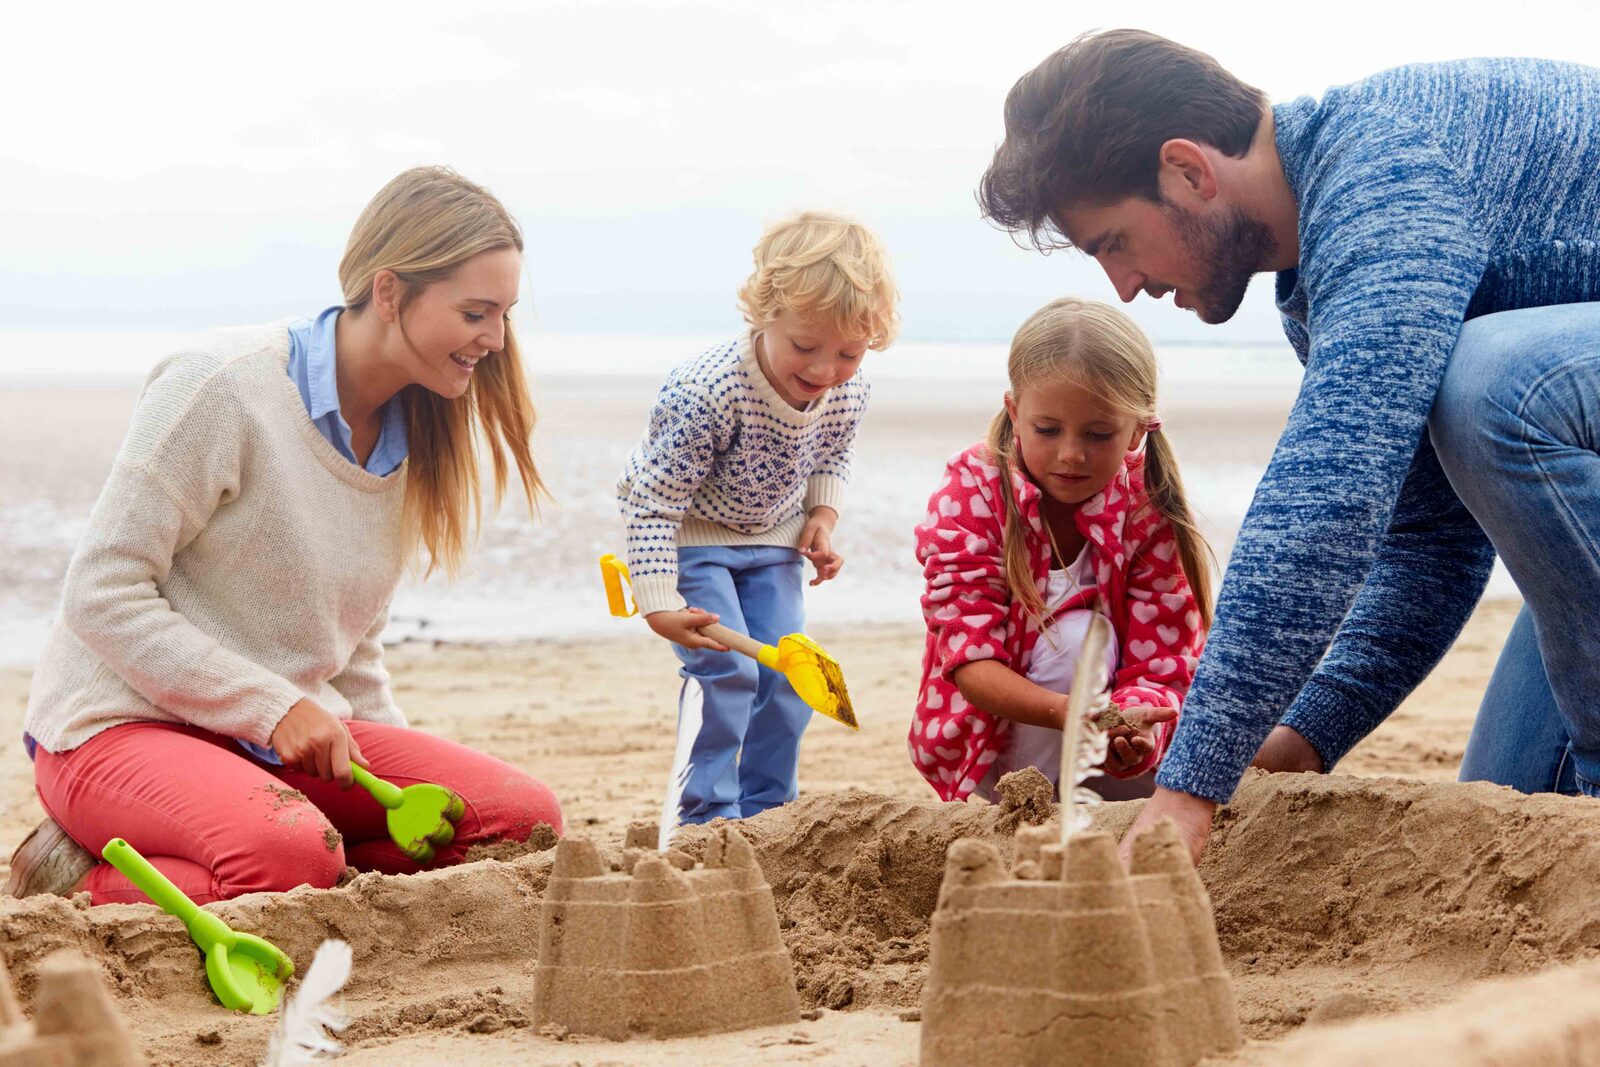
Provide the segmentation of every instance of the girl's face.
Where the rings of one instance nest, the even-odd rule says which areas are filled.
[[[1013,425],[1019,454],[1029,476],[1051,501],[1074,508],[1095,496],[1111,481],[1121,467],[1125,454],[1138,448],[1144,433],[1135,416],[1110,405],[1104,398],[1072,381],[1060,381],[1029,387],[1016,396],[1008,392],[1004,401]]]
[[[504,349],[509,310],[517,302],[523,256],[514,246],[481,253],[464,262],[453,274],[420,290],[406,306],[401,317],[405,335],[393,337],[392,356],[411,381],[449,400],[465,394],[478,362]],[[391,284],[399,284],[390,274]],[[384,288],[380,280],[374,287]]]
[[[846,382],[858,371],[867,349],[867,340],[844,336],[833,325],[804,320],[791,310],[784,309],[761,332],[758,339],[758,356],[761,367],[770,383],[788,403],[798,409],[803,409],[833,386]]]

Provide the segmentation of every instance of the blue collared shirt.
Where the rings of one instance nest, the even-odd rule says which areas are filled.
[[[352,444],[352,430],[340,411],[337,386],[335,341],[337,320],[342,306],[326,308],[314,319],[303,319],[290,326],[288,372],[298,389],[310,417],[322,435],[350,462],[357,463]],[[379,437],[364,467],[369,473],[385,477],[398,469],[409,452],[402,398],[397,394],[380,409],[382,422]]]

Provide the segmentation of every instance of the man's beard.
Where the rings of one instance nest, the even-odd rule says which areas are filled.
[[[1207,277],[1193,297],[1195,313],[1208,325],[1227,322],[1238,310],[1253,275],[1262,270],[1277,250],[1277,243],[1266,224],[1235,207],[1219,218],[1203,217],[1168,202],[1163,206],[1190,258],[1202,269],[1210,269]]]

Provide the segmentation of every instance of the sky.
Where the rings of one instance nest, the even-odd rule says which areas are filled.
[[[494,190],[521,220],[529,240],[521,325],[550,333],[720,334],[738,326],[733,300],[764,222],[805,206],[844,210],[874,225],[890,247],[903,296],[907,340],[999,340],[1040,303],[1067,292],[1114,301],[1109,284],[1093,263],[1070,251],[1043,258],[979,219],[972,192],[1002,134],[1001,105],[1009,85],[1055,48],[1088,29],[1134,24],[1206,51],[1277,101],[1311,93],[1400,63],[1482,55],[1534,55],[1593,62],[1600,35],[1600,0],[1521,4],[1483,19],[1459,3],[1345,3],[1340,5],[1016,2],[724,2],[717,0],[490,2],[153,3],[10,5],[0,63],[0,330],[191,329],[307,313],[337,301],[336,266],[349,227],[365,201],[396,172],[418,163],[446,163]],[[1157,341],[1282,345],[1264,277],[1232,323],[1209,329],[1169,304],[1138,300],[1134,314]]]

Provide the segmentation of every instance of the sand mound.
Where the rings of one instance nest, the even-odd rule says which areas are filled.
[[[1354,1017],[1438,1004],[1474,978],[1520,973],[1600,953],[1600,909],[1591,902],[1600,866],[1600,806],[1583,799],[1524,797],[1495,787],[1304,776],[1252,777],[1221,817],[1200,871],[1214,902],[1222,950],[1233,978],[1246,1035],[1270,1039],[1309,1020]],[[356,968],[348,993],[352,1040],[366,1047],[426,1033],[476,1034],[516,1028],[536,1041],[530,1022],[540,904],[553,856],[548,852],[402,877],[363,874],[341,889],[246,897],[215,908],[231,925],[269,937],[304,967],[321,939],[340,936],[355,949]],[[908,802],[854,791],[814,795],[740,824],[773,890],[804,1006],[914,1008],[927,972],[928,936],[948,847],[963,836],[993,841],[1009,863],[1012,843],[998,806]],[[155,1064],[240,1063],[260,1055],[271,1021],[226,1013],[212,1002],[195,949],[178,922],[146,906],[83,908],[61,899],[0,900],[0,949],[25,1004],[32,1004],[41,960],[56,949],[74,948],[98,964],[147,1057]],[[1138,811],[1136,802],[1100,808],[1094,828],[1118,834]],[[679,835],[685,850],[703,856],[707,827]]]

